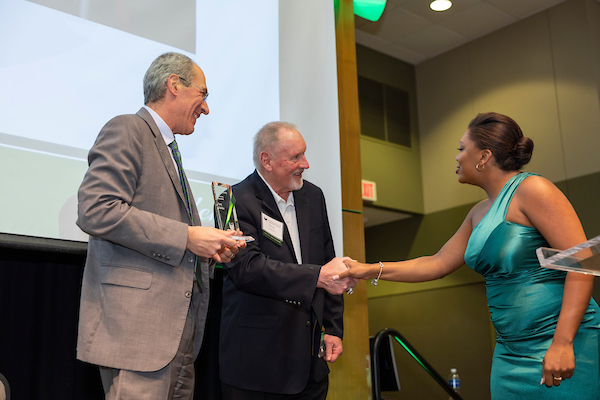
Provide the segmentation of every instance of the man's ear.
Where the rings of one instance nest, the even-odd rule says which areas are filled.
[[[176,96],[179,90],[180,79],[179,79],[178,75],[175,74],[171,74],[168,79],[167,86],[167,91],[173,95]]]
[[[262,166],[265,171],[271,172],[273,168],[271,164],[272,158],[270,154],[264,151],[260,153],[260,161]]]

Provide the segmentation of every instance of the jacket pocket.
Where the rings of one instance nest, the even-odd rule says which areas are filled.
[[[105,266],[101,266],[101,283],[106,284],[136,288],[143,289],[149,289],[152,281],[152,272],[143,270],[125,267]]]

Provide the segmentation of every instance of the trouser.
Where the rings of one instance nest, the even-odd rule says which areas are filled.
[[[99,368],[106,400],[163,400],[168,399],[193,400],[195,379],[194,366],[194,350],[193,346],[195,329],[196,311],[199,306],[200,298],[200,292],[196,284],[194,284],[193,294],[180,344],[174,359],[166,366],[158,371],[148,372],[130,371],[104,367]]]
[[[325,400],[327,395],[328,387],[328,378],[327,376],[319,382],[315,382],[311,368],[307,385],[301,393],[292,395],[278,394],[269,393],[247,390],[230,386],[223,383],[221,384],[223,400]]]

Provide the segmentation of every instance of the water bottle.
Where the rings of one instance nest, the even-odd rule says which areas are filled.
[[[453,388],[456,393],[460,393],[460,378],[457,372],[457,368],[451,368],[449,377],[448,378],[448,383],[451,388]],[[449,400],[453,400],[452,396],[451,398],[450,396]]]

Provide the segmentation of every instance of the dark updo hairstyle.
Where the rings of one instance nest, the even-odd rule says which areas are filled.
[[[508,171],[519,170],[530,161],[534,145],[531,139],[523,136],[521,129],[515,121],[509,117],[498,113],[489,112],[478,114],[468,125],[469,137],[474,142],[476,147],[482,150],[489,149],[493,154],[496,164],[503,170]]]

